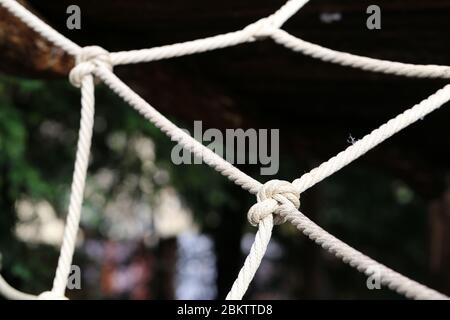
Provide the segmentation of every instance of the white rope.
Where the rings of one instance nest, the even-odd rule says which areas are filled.
[[[296,180],[292,184],[298,194],[343,167],[397,132],[441,106],[450,99],[450,84],[420,103],[391,120],[344,151],[309,173]],[[94,73],[101,79],[115,92],[174,140],[179,142],[183,147],[206,159],[215,159],[204,161],[229,178],[228,162],[222,163],[223,159],[219,157],[209,149],[187,135],[186,139],[178,136],[177,128],[172,124],[166,124],[167,119],[159,113],[115,76],[105,69],[97,68]],[[243,296],[261,261],[271,235],[272,226],[269,220],[263,220],[265,223],[260,224],[258,232],[255,238],[255,242],[237,279],[233,286],[232,291],[228,294],[227,299],[239,299]],[[267,193],[259,182],[238,171],[230,179],[240,185],[249,190],[259,189],[258,195]],[[287,193],[278,186],[272,193]],[[417,296],[416,292],[408,292],[408,296]],[[222,164],[226,165],[226,169],[218,169]],[[277,198],[277,203],[282,202],[284,198]],[[423,286],[417,283],[417,287]],[[291,196],[289,202],[293,201]],[[254,222],[255,218],[249,220]],[[380,264],[380,268],[385,267]],[[390,280],[389,276],[386,281]]]
[[[257,195],[257,203],[251,207],[248,213],[248,220],[254,226],[258,226],[258,230],[255,236],[255,240],[239,274],[225,300],[238,300],[242,299],[260,264],[263,258],[272,234],[273,224],[280,224],[286,221],[279,213],[282,208],[281,204],[294,206],[294,208],[300,208],[300,202],[299,200],[300,194],[292,184],[286,181],[276,180],[271,180],[262,186]]]
[[[293,181],[292,186],[287,182],[275,180],[271,180],[262,187],[258,193],[257,204],[249,210],[249,220],[251,224],[256,225],[261,221],[254,243],[246,260],[227,298],[231,300],[241,299],[245,293],[259,266],[263,257],[272,233],[272,226],[271,219],[263,219],[273,214],[279,219],[279,212],[283,211],[285,206],[295,209],[299,208],[298,198],[301,193],[342,168],[396,133],[430,113],[450,100],[450,84],[381,126],[334,157],[304,175],[300,178]],[[420,290],[424,286],[404,277],[392,276],[393,271],[378,263],[351,248],[332,236],[309,220],[300,219],[306,227],[301,230],[312,239],[328,239],[323,241],[325,248],[334,248],[333,251],[339,252],[338,257],[344,257],[344,261],[352,261],[351,266],[357,267],[358,271],[366,272],[368,266],[377,267],[382,275],[383,283],[400,293],[410,297],[420,299],[428,297],[441,298],[446,296],[429,295],[433,290],[428,289],[422,294]],[[292,209],[289,216],[293,221]],[[298,211],[300,217],[304,216]]]
[[[381,284],[409,298],[413,299],[428,300],[446,300],[450,298],[438,292],[406,277],[361,253],[335,237],[310,220],[299,211],[296,208],[285,206],[285,210],[280,210],[280,214],[312,240],[337,257],[347,264],[368,276],[379,276]]]
[[[287,20],[305,5],[310,0],[290,0],[273,14],[267,18],[263,18],[249,25],[243,29],[238,31],[201,39],[180,43],[147,49],[126,51],[111,53],[111,58],[113,65],[117,65],[139,63],[171,58],[194,54],[238,45],[243,43],[250,42],[267,37],[271,28],[280,28],[284,23]]]
[[[61,296],[64,296],[65,291],[72,264],[72,260],[75,249],[77,236],[81,214],[87,170],[89,163],[90,152],[94,120],[94,107],[95,103],[94,88],[94,80],[91,69],[95,67],[99,64],[104,65],[108,65],[107,52],[99,47],[85,47],[77,58],[77,64],[70,74],[71,83],[77,87],[81,87],[81,118],[75,165],[71,189],[68,213],[64,235],[59,259],[52,291]]]
[[[280,28],[287,20],[306,4],[310,0],[291,0],[271,16],[259,20],[238,31],[211,37],[148,49],[134,50],[110,53],[112,65],[139,63],[171,58],[224,48],[264,38],[270,37],[276,42],[290,49],[321,60],[373,72],[378,72],[400,76],[424,78],[450,78],[450,67],[437,65],[417,65],[370,58],[337,51],[322,47],[297,38],[282,30]],[[78,54],[81,48],[46,24],[23,7],[14,0],[0,0],[0,4],[11,12],[44,37],[74,56]]]
[[[271,27],[276,28],[278,29],[282,27],[287,20],[288,20],[294,15],[305,5],[310,1],[308,0],[290,0],[292,1],[287,1],[284,5],[271,16],[269,17],[272,21],[271,22]]]
[[[31,28],[37,32],[43,37],[58,46],[71,55],[76,56],[80,50],[82,48],[52,28],[29,11],[16,1],[14,0],[0,0],[0,5],[1,5]]]
[[[428,114],[439,108],[450,100],[450,84],[446,86],[411,108],[405,111],[401,114],[390,120],[356,142],[343,151],[292,182],[297,189],[301,193],[332,174],[338,171],[370,150],[390,137],[413,123],[421,119]]]
[[[249,28],[238,31],[201,39],[157,47],[146,49],[116,52],[111,53],[111,59],[114,65],[119,65],[140,63],[172,58],[200,53],[233,46],[252,41],[253,32],[252,28]]]
[[[126,102],[134,108],[163,132],[174,141],[180,144],[184,148],[203,160],[207,164],[236,184],[253,193],[257,193],[262,184],[241,171],[208,148],[196,140],[184,131],[179,128],[155,109],[125,84],[115,75],[105,68],[97,68],[94,72],[106,85]]]
[[[273,29],[270,35],[275,42],[289,49],[320,60],[354,68],[358,68],[367,71],[376,72],[400,76],[422,78],[441,78],[450,79],[450,67],[446,66],[432,65],[417,65],[370,58],[337,51],[322,47],[297,38],[282,30],[278,29]]]
[[[329,234],[298,211],[300,193],[353,161],[392,135],[446,103],[450,98],[450,86],[445,87],[417,105],[391,120],[333,158],[291,183],[285,181],[273,180],[263,185],[239,170],[177,127],[140,97],[112,73],[112,65],[150,61],[212,50],[268,37],[289,48],[325,60],[372,71],[419,77],[449,77],[448,67],[438,66],[420,66],[360,57],[327,49],[300,40],[279,29],[282,25],[308,1],[302,0],[291,0],[273,15],[259,20],[240,31],[208,38],[163,47],[126,52],[110,53],[98,47],[81,48],[47,25],[13,0],[0,0],[0,4],[6,8],[36,31],[77,58],[77,63],[70,75],[71,82],[76,86],[81,86],[82,98],[82,113],[78,146],[67,222],[60,257],[52,291],[43,293],[37,297],[20,292],[11,287],[0,277],[0,292],[9,298],[63,299],[74,251],[79,224],[92,134],[94,107],[94,74],[133,107],[170,137],[232,181],[253,193],[257,193],[257,202],[248,212],[249,221],[259,227],[254,243],[242,269],[226,299],[242,299],[263,257],[271,236],[274,221],[280,223],[287,219],[312,239],[360,271],[368,273],[369,267],[378,267],[382,274],[382,283],[408,297],[420,299],[442,299],[447,297],[405,277],[369,258]]]
[[[264,256],[271,238],[273,226],[273,217],[271,214],[259,222],[258,227],[258,231],[256,232],[255,239],[252,245],[249,253],[245,260],[244,264],[225,299],[228,300],[241,300],[245,294],[259,267]]]
[[[84,73],[91,62],[92,61],[81,59],[73,70],[71,75],[74,86],[81,86],[81,115],[80,126],[75,165],[71,189],[68,213],[60,254],[52,291],[44,292],[38,296],[26,294],[14,289],[8,285],[4,279],[0,276],[0,292],[6,297],[10,299],[25,300],[35,299],[46,300],[65,300],[65,291],[72,264],[72,260],[75,248],[80,219],[87,169],[89,162],[89,158],[94,120],[94,82],[92,74]],[[80,57],[92,57],[91,53],[100,51],[96,47],[90,48],[88,47]]]

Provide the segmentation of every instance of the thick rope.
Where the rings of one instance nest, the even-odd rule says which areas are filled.
[[[10,12],[38,33],[43,37],[73,56],[76,56],[81,49],[82,48],[58,32],[33,14],[16,1],[14,0],[0,0],[0,5],[7,9]]]
[[[450,67],[437,65],[417,65],[370,58],[333,50],[301,40],[280,29],[286,21],[306,4],[310,0],[290,0],[281,8],[267,18],[263,18],[239,31],[191,41],[147,49],[124,51],[110,54],[112,64],[117,65],[147,62],[183,56],[219,49],[270,37],[276,42],[290,49],[321,60],[373,72],[378,72],[400,76],[424,78],[450,78]],[[14,0],[0,0],[0,4],[44,37],[69,53],[75,56],[80,52],[81,47],[69,40],[28,11]]]
[[[262,186],[257,195],[257,203],[251,207],[248,213],[248,220],[254,226],[258,226],[258,230],[255,236],[254,242],[239,274],[225,300],[238,300],[242,299],[260,264],[265,253],[272,234],[273,224],[280,224],[286,221],[279,213],[285,205],[292,206],[299,209],[300,203],[299,199],[300,195],[296,188],[287,181],[275,180],[271,180]]]
[[[446,86],[411,108],[405,111],[401,114],[390,120],[356,142],[343,151],[299,178],[293,181],[293,183],[300,193],[301,193],[327,177],[338,171],[364,154],[396,133],[402,130],[413,123],[421,119],[430,113],[442,106],[450,100],[450,84]]]
[[[241,300],[245,294],[259,267],[264,256],[271,238],[273,226],[273,215],[269,215],[259,222],[258,229],[255,236],[255,239],[251,247],[250,252],[246,258],[244,264],[225,299],[227,300]]]
[[[98,47],[81,48],[47,25],[13,0],[0,0],[1,4],[36,31],[77,58],[77,66],[71,71],[70,80],[76,86],[81,86],[82,96],[82,116],[68,218],[60,257],[52,291],[41,294],[37,299],[63,299],[76,242],[76,235],[78,230],[92,134],[94,107],[94,74],[103,81],[115,92],[163,131],[173,140],[179,143],[232,181],[253,193],[257,193],[257,203],[249,211],[249,222],[259,226],[255,241],[243,268],[226,299],[242,299],[262,259],[271,235],[274,220],[279,223],[287,219],[312,239],[360,271],[368,273],[369,267],[378,267],[382,272],[382,283],[408,297],[420,299],[439,299],[447,297],[409,279],[367,257],[334,237],[305,217],[298,210],[300,193],[343,167],[400,130],[441,106],[450,99],[450,87],[447,86],[419,104],[393,119],[333,158],[291,183],[283,181],[273,180],[263,185],[239,170],[181,130],[146,102],[112,73],[112,66],[118,64],[144,62],[212,50],[269,37],[289,48],[321,59],[371,71],[390,73],[413,77],[434,77],[449,78],[448,67],[438,66],[420,66],[366,58],[338,52],[307,43],[286,33],[279,28],[308,1],[302,0],[291,0],[275,13],[252,24],[240,31],[214,37],[164,47],[111,54]],[[13,289],[0,277],[0,292],[11,298],[36,298]]]
[[[111,53],[111,58],[113,65],[130,64],[146,62],[183,56],[234,46],[241,44],[258,40],[269,36],[270,30],[274,28],[280,28],[286,21],[306,4],[310,0],[290,0],[273,14],[267,18],[263,18],[249,25],[241,30],[202,39],[147,49],[126,51]]]
[[[380,277],[381,284],[411,299],[430,300],[447,300],[449,297],[440,293],[406,277],[361,253],[335,237],[323,229],[305,216],[299,211],[296,208],[285,206],[286,210],[280,210],[280,214],[312,240],[337,257],[347,264],[368,276],[373,275],[376,271],[376,275]]]
[[[244,189],[256,194],[262,185],[261,183],[241,171],[208,148],[196,140],[184,131],[179,128],[154,108],[131,89],[116,76],[105,68],[98,68],[94,71],[98,78],[102,80],[106,85],[126,102],[137,110],[141,114],[174,141],[180,144],[184,148],[203,160],[207,164],[236,184],[240,186]]]
[[[450,79],[450,67],[437,65],[424,65],[410,64],[377,59],[337,51],[322,47],[318,45],[299,39],[280,29],[273,29],[270,35],[275,42],[293,51],[298,52],[316,59],[337,64],[348,67],[357,68],[366,71],[389,74],[400,76],[420,78],[439,78]]]
[[[65,300],[65,291],[72,264],[72,260],[75,248],[80,219],[86,177],[87,169],[89,162],[89,158],[94,120],[94,79],[92,74],[84,73],[85,69],[80,61],[81,68],[74,67],[73,73],[81,72],[77,75],[72,75],[74,86],[81,86],[81,116],[78,143],[73,177],[71,189],[68,213],[60,254],[52,291],[45,292],[37,296],[23,293],[9,286],[4,279],[0,276],[0,292],[9,299],[26,300],[36,299],[45,300]]]
[[[427,114],[440,107],[450,99],[450,84],[420,103],[391,120],[344,151],[317,168],[306,174],[292,183],[297,194],[299,194],[319,181],[330,175],[359,157],[400,130],[420,119]],[[115,92],[169,136],[180,144],[186,149],[207,160],[205,162],[239,185],[253,193],[260,192],[263,187],[259,182],[241,172],[229,171],[233,167],[226,162],[222,163],[223,159],[195,140],[177,136],[178,127],[172,128],[173,124],[166,124],[167,120],[119,79],[109,71],[103,68],[97,68],[95,72],[98,78],[102,80]],[[266,222],[259,225],[259,229],[254,244],[238,277],[227,299],[238,299],[243,296],[257,269],[270,239],[272,227],[269,220],[263,220]],[[287,205],[284,201],[285,197],[274,199],[280,204]],[[416,292],[407,292],[408,296],[417,296]],[[286,193],[282,190],[275,190],[273,194]],[[409,286],[401,286],[396,284],[396,287],[409,289]],[[384,283],[389,282],[389,276]],[[226,166],[220,169],[221,164]],[[288,202],[292,202],[291,196]],[[264,205],[269,205],[266,201]],[[385,267],[380,264],[380,268]]]
[[[95,59],[105,54],[105,51],[98,47],[88,47],[78,58],[77,64],[71,73],[71,81],[73,85],[81,87],[81,118],[75,165],[71,189],[68,213],[62,245],[52,291],[64,297],[65,291],[72,264],[72,260],[75,249],[81,214],[86,178],[87,170],[89,163],[90,152],[94,120],[94,107],[95,103],[94,88],[94,79],[92,73],[86,73],[87,69],[96,65]],[[104,58],[101,63],[105,63]]]

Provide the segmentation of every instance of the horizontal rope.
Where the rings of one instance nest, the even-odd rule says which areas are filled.
[[[75,249],[80,220],[86,180],[87,171],[90,158],[90,151],[93,131],[95,110],[94,81],[92,74],[87,74],[81,80],[81,116],[78,142],[71,188],[68,211],[61,249],[53,285],[52,292],[57,296],[64,297],[68,279],[72,265],[72,261]]]
[[[258,39],[255,35],[262,31],[267,25],[267,28],[280,27],[293,15],[310,0],[290,0],[277,11],[269,17],[261,19],[247,26],[241,30],[237,31],[201,39],[146,49],[135,50],[116,52],[111,53],[111,60],[114,65],[134,64],[172,58],[200,53],[230,47],[249,42],[252,42]]]
[[[339,258],[345,263],[356,269],[360,272],[364,273],[368,276],[375,275],[380,277],[380,281],[382,285],[386,286],[400,294],[404,295],[408,298],[414,299],[433,300],[448,300],[449,297],[425,286],[398,273],[369,257],[363,254],[330,234],[308,218],[299,211],[294,208],[282,214],[288,221],[312,240],[329,252]],[[372,273],[376,270],[376,274]]]
[[[241,300],[248,288],[264,256],[271,238],[273,226],[273,216],[269,215],[259,223],[258,231],[257,232],[249,254],[246,259],[243,266],[239,272],[239,273],[229,292],[226,297],[226,300]]]
[[[362,272],[368,272],[369,267],[378,267],[382,274],[382,283],[390,288],[411,298],[424,299],[442,299],[447,297],[412,280],[384,266],[362,254],[331,235],[307,218],[296,209],[299,205],[297,197],[303,191],[347,165],[392,135],[446,103],[450,98],[450,87],[446,86],[424,101],[391,120],[339,154],[296,180],[292,184],[273,180],[264,185],[239,170],[176,126],[133,91],[112,73],[112,66],[118,64],[144,62],[213,50],[269,37],[278,43],[290,49],[319,59],[374,72],[381,72],[412,77],[426,77],[449,78],[449,68],[444,66],[406,64],[358,56],[332,50],[315,45],[294,37],[279,28],[308,1],[304,0],[290,0],[275,13],[254,23],[239,31],[208,38],[156,48],[126,52],[110,53],[98,47],[82,48],[60,34],[13,0],[0,0],[0,4],[10,11],[44,37],[77,58],[77,65],[71,73],[71,80],[77,86],[81,85],[83,95],[81,104],[91,106],[93,111],[93,73],[102,80],[117,94],[171,138],[232,181],[253,193],[258,193],[257,204],[250,209],[249,214],[251,221],[259,221],[259,229],[253,245],[245,264],[227,298],[231,299],[242,298],[259,265],[270,240],[274,216],[279,221],[280,217],[288,220],[317,243]],[[89,140],[85,130],[80,129],[80,137],[84,142],[80,142],[77,149],[77,159],[80,151],[84,165],[77,162],[74,177],[71,205],[65,234],[70,235],[69,244],[61,249],[61,256],[52,292],[45,292],[36,298],[43,299],[65,298],[60,294],[65,290],[63,286],[67,279],[67,268],[70,264],[73,256],[75,236],[77,232],[87,165]],[[10,297],[31,299],[37,297],[22,293],[9,286],[0,275],[0,292]]]

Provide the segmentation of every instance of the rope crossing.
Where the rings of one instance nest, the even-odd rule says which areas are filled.
[[[1,5],[42,36],[76,58],[76,64],[69,76],[70,83],[81,90],[81,119],[68,212],[62,245],[52,289],[39,295],[33,295],[21,292],[13,288],[0,276],[0,293],[10,299],[39,299],[66,300],[65,292],[76,243],[79,226],[91,145],[95,102],[94,93],[96,80],[102,82],[173,140],[178,143],[230,180],[256,196],[257,202],[248,210],[248,219],[251,224],[258,227],[254,242],[242,268],[226,299],[242,299],[260,264],[270,240],[274,224],[289,222],[311,239],[347,264],[368,275],[376,268],[382,284],[409,298],[418,299],[450,299],[444,295],[402,275],[368,257],[330,234],[312,221],[299,211],[301,193],[344,167],[396,133],[450,101],[450,85],[446,86],[418,104],[392,119],[327,161],[292,182],[272,180],[263,184],[244,173],[184,132],[133,91],[113,73],[113,66],[147,62],[195,54],[268,38],[289,49],[321,60],[367,71],[421,78],[450,78],[450,67],[435,65],[418,65],[375,59],[332,50],[297,38],[281,29],[284,23],[304,6],[309,0],[290,0],[276,12],[249,25],[241,30],[202,39],[147,49],[118,52],[110,52],[98,46],[81,47],[59,33],[34,15],[14,0],[0,0]]]

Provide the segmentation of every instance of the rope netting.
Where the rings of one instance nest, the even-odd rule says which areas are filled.
[[[420,299],[448,299],[449,297],[423,285],[391,269],[363,254],[327,232],[300,212],[300,194],[317,183],[338,171],[396,133],[450,101],[450,85],[446,86],[421,102],[390,120],[327,161],[292,182],[273,179],[263,184],[244,173],[179,128],[131,89],[113,73],[113,66],[147,62],[210,51],[268,38],[289,49],[322,60],[367,71],[421,78],[450,78],[450,67],[437,65],[418,65],[375,59],[332,50],[297,38],[281,29],[284,23],[304,6],[309,0],[290,0],[276,12],[249,25],[241,30],[202,39],[147,49],[118,52],[109,52],[98,46],[80,47],[38,18],[14,0],[0,0],[1,5],[42,36],[76,58],[76,64],[69,76],[70,82],[81,90],[81,116],[79,133],[69,205],[64,235],[52,289],[39,295],[33,295],[21,292],[13,288],[0,276],[0,293],[10,299],[64,299],[78,233],[94,123],[95,89],[94,77],[101,81],[168,136],[230,180],[256,196],[258,201],[248,212],[249,223],[258,227],[254,242],[242,268],[226,299],[242,299],[259,266],[271,237],[274,224],[289,222],[311,239],[347,264],[369,276],[376,270],[382,284],[409,298]]]

